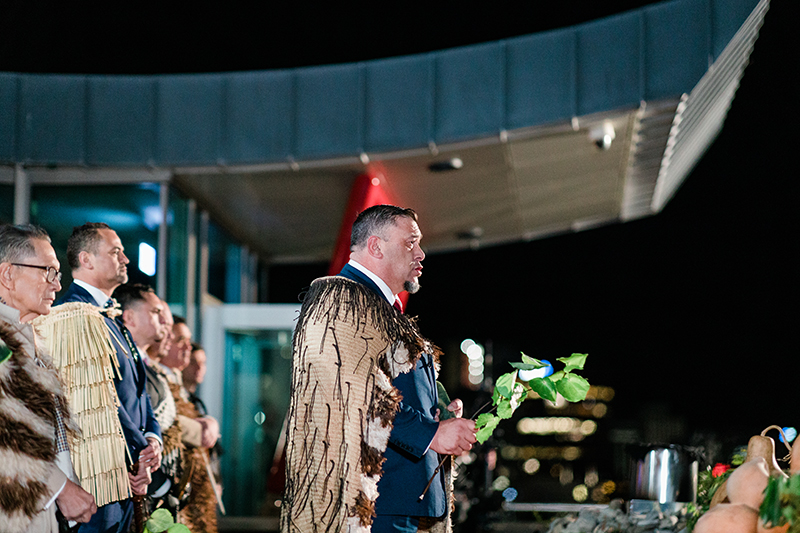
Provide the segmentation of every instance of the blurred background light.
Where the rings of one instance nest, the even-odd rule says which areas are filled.
[[[572,496],[575,501],[581,503],[585,501],[588,497],[588,488],[584,485],[578,485],[573,488],[572,492]]]
[[[503,498],[508,502],[514,501],[518,495],[518,491],[512,487],[508,487],[510,488],[505,489],[502,493]]]
[[[149,276],[154,276],[156,272],[156,249],[150,245],[144,242],[140,242],[139,247],[138,267],[140,271]]]

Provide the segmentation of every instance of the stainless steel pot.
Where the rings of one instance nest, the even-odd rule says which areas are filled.
[[[631,481],[634,493],[633,498],[656,501],[660,503],[683,502],[695,502],[697,490],[698,470],[698,459],[694,451],[688,448],[676,445],[643,445],[631,449],[633,459]]]

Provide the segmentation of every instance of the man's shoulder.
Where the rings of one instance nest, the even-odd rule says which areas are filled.
[[[312,282],[306,296],[307,300],[310,296],[312,299],[323,298],[338,297],[342,292],[357,293],[362,294],[366,297],[382,301],[385,300],[370,287],[359,280],[356,280],[340,275],[317,278]]]
[[[56,305],[72,302],[93,302],[93,299],[87,290],[72,282],[67,290],[59,299],[56,303]]]

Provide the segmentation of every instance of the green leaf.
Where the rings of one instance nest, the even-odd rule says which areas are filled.
[[[590,385],[588,381],[582,377],[574,374],[566,374],[563,378],[556,383],[556,389],[568,402],[577,402],[585,399],[589,389]]]
[[[517,372],[515,371],[508,373],[504,374],[497,379],[496,386],[496,390],[502,397],[506,398],[510,398],[513,392],[514,385],[516,381]]]
[[[191,533],[191,532],[187,526],[183,524],[175,524],[167,530],[167,533]]]
[[[552,380],[548,377],[542,378],[535,378],[529,382],[530,387],[543,398],[552,402],[555,402],[557,397],[556,391],[556,387]]]
[[[506,419],[511,418],[515,409],[512,407],[510,399],[503,399],[498,405],[497,412],[497,416],[502,419]]]
[[[482,444],[489,438],[500,421],[499,417],[492,415],[488,415],[493,418],[487,422],[485,426],[477,431],[476,436],[477,441]]]
[[[532,370],[549,366],[536,359],[528,356],[522,353],[522,362],[520,363],[514,362],[510,363],[511,366],[520,370]]]
[[[492,399],[492,405],[496,406],[501,399],[502,398],[496,386],[493,391],[491,399]]]
[[[497,417],[491,413],[484,413],[479,415],[475,421],[476,427],[480,428],[486,425],[488,422]]]
[[[570,357],[560,358],[556,359],[565,364],[564,372],[567,373],[577,369],[583,369],[588,354],[584,354],[574,353]]]
[[[554,383],[560,380],[566,375],[564,371],[557,371],[550,375],[549,378]]]
[[[800,474],[795,474],[789,478],[787,490],[788,490],[789,494],[796,496],[800,496]]]
[[[152,513],[150,517],[146,522],[145,527],[151,533],[162,533],[166,531],[174,524],[174,520],[170,512],[165,509],[157,509]]]

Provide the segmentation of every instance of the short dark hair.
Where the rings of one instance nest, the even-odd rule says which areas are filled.
[[[15,225],[5,224],[0,227],[0,263],[5,262],[18,262],[26,259],[36,254],[36,250],[31,241],[34,239],[39,239],[51,242],[50,237],[44,229],[38,226],[30,224]]]
[[[155,294],[154,288],[148,285],[139,283],[127,283],[119,286],[113,291],[112,296],[119,304],[123,311],[129,308],[136,303],[145,301],[147,293]]]
[[[204,349],[202,345],[196,342],[192,342],[191,345],[191,352],[196,352],[194,351],[203,350],[204,352]]]
[[[185,318],[179,315],[173,314],[173,326],[180,324],[185,324],[187,323]]]
[[[104,229],[111,229],[107,224],[100,222],[90,222],[74,228],[71,235],[68,240],[67,247],[67,260],[71,269],[76,269],[80,267],[80,263],[79,256],[80,252],[85,251],[92,253],[96,253],[98,243],[100,239],[99,230]]]
[[[359,213],[352,227],[351,238],[351,249],[363,246],[371,235],[380,235],[387,225],[395,223],[396,219],[400,217],[406,217],[416,221],[418,220],[416,212],[409,208],[403,208],[392,205],[384,204],[370,207]]]

